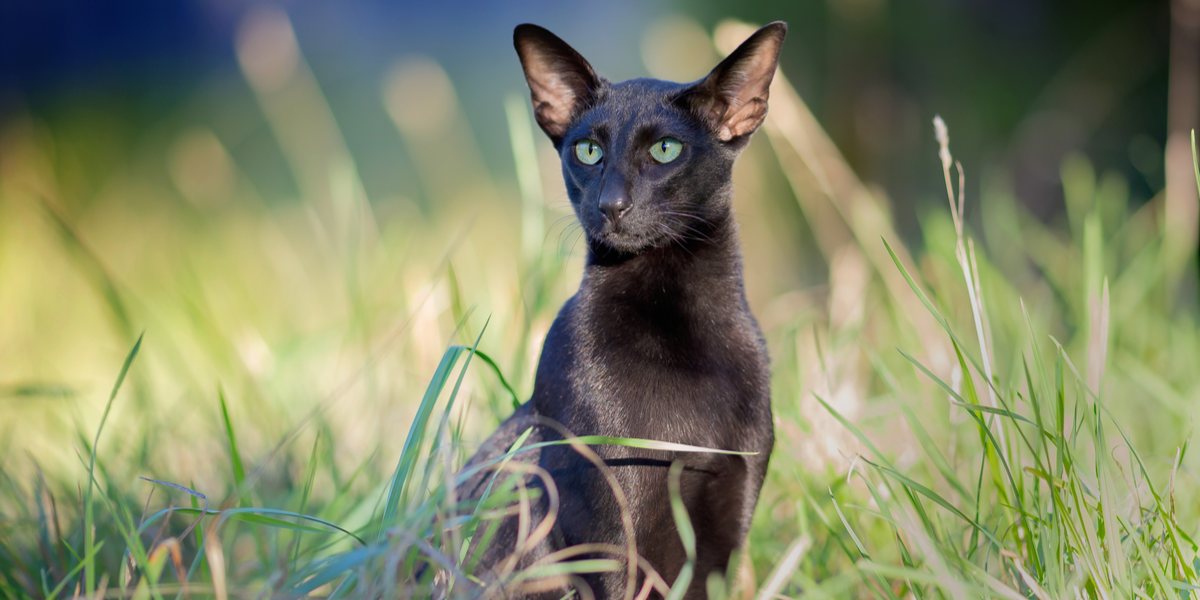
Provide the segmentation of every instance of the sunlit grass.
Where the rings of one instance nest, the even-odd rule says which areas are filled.
[[[0,150],[0,336],[4,368],[0,372],[0,596],[311,595],[390,598],[441,589],[456,596],[489,593],[499,585],[475,567],[501,515],[529,508],[536,469],[519,459],[538,443],[523,440],[481,471],[496,473],[485,499],[473,505],[454,498],[452,484],[475,445],[531,391],[533,366],[547,327],[575,285],[580,259],[554,160],[534,133],[523,98],[504,101],[516,184],[496,183],[480,165],[460,172],[419,171],[435,198],[368,202],[348,154],[336,143],[313,155],[306,139],[334,126],[283,16],[266,12],[248,25],[238,47],[250,81],[293,169],[307,171],[295,202],[263,202],[243,180],[222,184],[236,197],[218,204],[166,202],[143,188],[136,170],[98,195],[113,207],[89,212],[67,198],[52,156],[57,139],[32,120],[12,125]],[[777,445],[744,558],[726,581],[707,582],[711,596],[1108,598],[1194,596],[1197,583],[1197,461],[1187,448],[1200,387],[1196,291],[1163,259],[1161,196],[1135,207],[1120,181],[1075,156],[1062,166],[1066,222],[1043,223],[1023,210],[999,179],[985,180],[981,198],[965,197],[950,155],[942,162],[951,210],[929,203],[918,240],[901,240],[891,220],[892,203],[857,179],[785,80],[779,79],[767,125],[736,173],[739,218],[747,235],[748,283],[772,349]],[[801,211],[829,282],[828,289],[794,291],[772,286],[799,266],[778,256],[768,220],[790,202]],[[508,583],[532,589],[587,570],[618,568],[627,548],[602,548],[586,560],[510,572]],[[444,77],[435,65],[402,67],[380,95],[386,103],[413,77]],[[425,122],[392,115],[403,143],[433,143]],[[471,132],[459,129],[435,152],[449,157]],[[682,590],[638,565],[664,596]],[[648,444],[652,441],[584,438],[576,444]],[[291,116],[289,93],[311,112]],[[739,40],[735,24],[717,35]],[[530,522],[527,540],[544,533]]]

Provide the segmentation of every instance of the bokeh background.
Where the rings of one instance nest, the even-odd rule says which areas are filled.
[[[512,23],[529,20],[546,25],[577,45],[609,77],[619,79],[650,74],[684,80],[699,77],[716,57],[705,35],[720,19],[788,20],[792,31],[782,62],[784,71],[861,178],[891,195],[900,231],[912,235],[922,211],[940,207],[930,117],[939,112],[954,128],[957,154],[972,166],[967,189],[976,194],[989,176],[1006,179],[1020,201],[1048,220],[1063,210],[1059,168],[1068,153],[1085,154],[1098,168],[1121,174],[1136,201],[1143,202],[1164,188],[1163,153],[1167,138],[1169,3],[1140,1],[834,0],[790,3],[610,3],[591,5],[465,3],[453,6],[379,2],[282,4],[291,29],[285,33],[253,28],[267,4],[231,1],[86,5],[68,2],[13,3],[5,7],[0,32],[0,109],[11,161],[37,147],[58,180],[57,202],[70,210],[109,211],[145,200],[163,211],[182,204],[204,212],[219,205],[236,210],[249,194],[270,205],[303,203],[328,192],[326,158],[339,155],[375,211],[413,210],[426,219],[447,206],[485,211],[484,202],[511,203],[516,186],[502,98],[524,94],[509,40]],[[826,276],[806,260],[802,239],[787,241],[791,268],[781,286],[818,285]],[[803,238],[804,221],[793,209],[773,238]],[[131,195],[114,189],[130,178],[144,189]],[[280,86],[294,87],[309,99],[290,99]],[[292,76],[299,59],[302,81],[273,81]],[[1185,132],[1193,115],[1175,126]]]
[[[613,79],[644,75],[648,65],[683,80],[701,75],[708,53],[690,54],[699,39],[671,35],[689,29],[709,30],[719,19],[788,20],[793,30],[783,62],[785,71],[861,175],[904,198],[928,189],[924,157],[930,141],[928,119],[937,111],[954,124],[961,154],[982,166],[1004,166],[1021,185],[1022,199],[1036,205],[1055,205],[1056,165],[1067,151],[1082,151],[1102,165],[1122,169],[1143,197],[1161,189],[1160,159],[1166,132],[1169,3],[1108,0],[1098,2],[841,0],[791,3],[754,2],[732,7],[717,3],[620,3],[567,7],[548,2],[514,6],[468,3],[450,8],[416,3],[358,2],[336,7],[317,2],[284,3],[316,84],[320,86],[371,197],[377,202],[417,196],[411,164],[381,97],[388,76],[409,59],[433,60],[445,71],[491,172],[499,178],[511,172],[500,158],[506,146],[497,94],[519,92],[508,40],[512,23],[528,20],[542,22],[578,45]],[[79,158],[101,172],[172,145],[182,129],[209,128],[267,198],[296,196],[299,187],[267,130],[238,58],[238,31],[261,5],[251,2],[216,1],[161,4],[128,2],[102,7],[65,2],[11,4],[4,8],[1,81],[6,119],[32,114],[56,131],[82,121],[111,129],[94,152]]]
[[[898,232],[912,239],[923,213],[943,208],[930,118],[940,113],[953,128],[956,155],[969,165],[968,194],[976,196],[989,181],[1012,190],[1015,199],[1050,223],[1064,211],[1060,166],[1072,154],[1084,156],[1099,170],[1119,176],[1134,203],[1143,203],[1164,188],[1163,154],[1167,139],[1169,4],[1143,1],[837,0],[806,2],[693,3],[513,4],[477,2],[450,6],[406,2],[213,2],[83,4],[70,2],[10,3],[0,9],[0,154],[4,161],[5,305],[11,322],[2,346],[11,379],[22,379],[48,367],[44,320],[78,319],[81,305],[65,315],[36,301],[71,275],[15,271],[25,258],[42,254],[33,238],[45,225],[25,196],[33,191],[99,243],[106,235],[118,243],[101,254],[139,254],[138,266],[157,260],[165,273],[187,270],[167,257],[181,245],[163,244],[176,234],[201,237],[249,212],[302,213],[343,194],[361,199],[372,214],[407,235],[426,230],[429,222],[459,223],[474,236],[503,238],[520,230],[519,194],[504,100],[526,95],[510,41],[512,24],[533,20],[561,34],[613,79],[650,75],[686,80],[702,76],[718,57],[707,35],[721,19],[788,20],[791,30],[781,68],[860,178],[890,198]],[[829,277],[813,251],[809,224],[790,198],[746,199],[749,227],[763,229],[746,251],[772,267],[750,281],[756,298],[822,285]],[[1194,125],[1194,105],[1175,124],[1181,132]],[[546,197],[548,210],[563,212],[557,189]],[[764,175],[768,186],[781,184],[776,168]],[[555,189],[553,168],[545,176],[548,189]],[[200,286],[228,285],[208,277]],[[425,250],[445,250],[431,239]],[[508,254],[511,243],[492,250]]]
[[[812,400],[816,389],[854,422],[886,432],[898,416],[898,399],[923,398],[895,388],[896,346],[926,351],[934,372],[950,379],[953,360],[926,343],[938,332],[913,299],[884,301],[905,289],[877,241],[884,236],[934,284],[956,281],[944,183],[931,121],[939,113],[949,125],[954,156],[964,164],[968,223],[988,250],[983,279],[999,295],[996,341],[1015,343],[996,360],[1020,364],[1021,298],[1036,324],[1082,356],[1101,277],[1141,264],[1113,287],[1114,357],[1135,360],[1114,389],[1161,410],[1150,418],[1134,400],[1115,407],[1163,468],[1187,435],[1197,391],[1195,317],[1196,197],[1186,136],[1200,108],[1200,10],[1185,0],[817,0],[802,2],[255,2],[232,0],[90,3],[53,0],[0,4],[0,466],[13,482],[39,469],[65,482],[79,475],[80,445],[91,439],[121,360],[142,331],[145,344],[105,432],[105,464],[135,502],[147,492],[137,475],[223,490],[230,476],[218,397],[225,396],[245,454],[262,480],[256,500],[268,506],[296,489],[308,458],[322,452],[315,496],[350,527],[371,514],[336,505],[334,490],[367,497],[393,464],[418,401],[447,344],[479,342],[507,382],[484,369],[465,379],[461,411],[468,448],[529,391],[542,337],[557,308],[576,287],[583,256],[552,148],[528,118],[527,91],[510,41],[513,25],[529,20],[557,32],[612,80],[648,75],[686,81],[701,77],[722,56],[712,39],[732,22],[789,21],[780,78],[796,90],[772,110],[816,119],[771,121],[746,152],[735,175],[750,298],[772,345],[783,448],[775,479],[845,472],[856,444]],[[936,393],[914,405],[951,439],[966,420],[946,414]],[[1085,235],[1103,247],[1104,259],[1070,250]],[[969,324],[965,301],[938,297],[938,304]],[[833,177],[813,177],[807,147]],[[769,510],[790,493],[785,486],[765,495]],[[763,561],[782,553],[784,544],[761,543]],[[903,456],[911,438],[883,441]],[[1148,303],[1155,315],[1132,319]]]

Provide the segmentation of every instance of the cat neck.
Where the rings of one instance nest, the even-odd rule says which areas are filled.
[[[698,235],[672,242],[634,254],[629,254],[590,246],[581,289],[585,298],[605,310],[623,307],[650,307],[657,311],[677,312],[681,318],[698,307],[707,312],[713,309],[735,310],[745,305],[741,258],[737,237],[737,228],[730,214],[712,223]]]

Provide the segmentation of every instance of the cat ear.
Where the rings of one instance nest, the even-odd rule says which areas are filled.
[[[707,123],[721,141],[729,142],[754,132],[765,119],[770,85],[776,69],[781,48],[787,32],[787,25],[780,20],[760,28],[719,64],[702,80],[687,90],[681,98],[691,110]]]
[[[581,109],[592,101],[601,81],[590,65],[581,55],[553,33],[541,27],[530,24],[521,24],[514,29],[514,44],[530,88],[535,117],[538,123],[548,136],[557,144],[565,133],[568,125]]]

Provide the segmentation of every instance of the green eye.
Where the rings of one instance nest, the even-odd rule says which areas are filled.
[[[594,141],[589,139],[579,141],[575,145],[575,154],[579,161],[586,165],[594,165],[600,162],[603,156],[603,152],[598,144]]]
[[[679,140],[669,137],[665,137],[653,143],[649,150],[651,155],[657,162],[665,164],[674,160],[680,156],[683,144]]]

